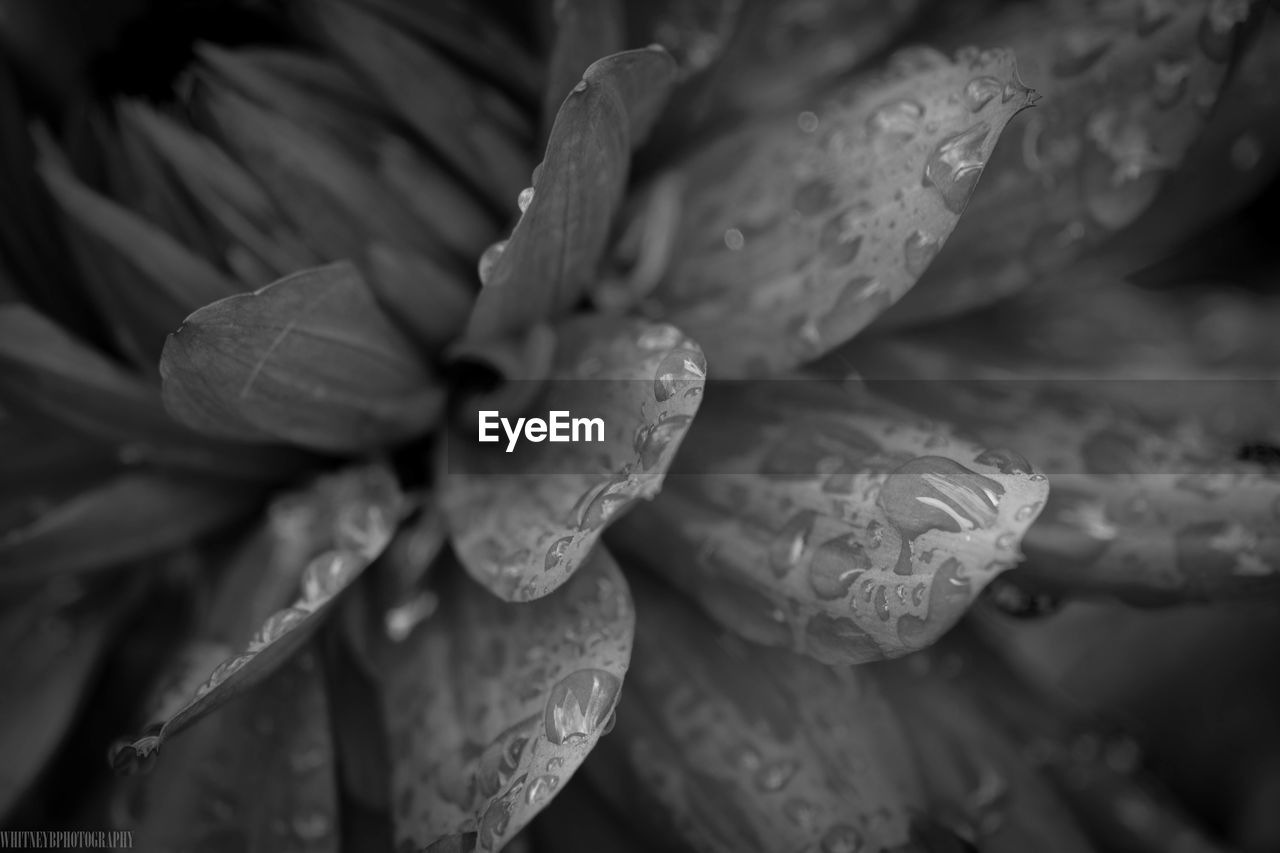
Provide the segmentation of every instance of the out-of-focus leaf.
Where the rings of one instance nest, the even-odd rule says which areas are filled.
[[[333,736],[342,790],[348,796],[372,810],[385,813],[389,811],[391,770],[389,749],[382,723],[384,715],[377,686],[335,632],[328,632],[323,639],[327,640],[323,659],[329,709],[333,719]]]
[[[474,299],[473,293],[455,272],[420,255],[377,243],[369,249],[367,260],[369,286],[385,310],[421,346],[430,351],[437,351],[461,334]]]
[[[390,109],[401,117],[456,170],[498,207],[516,196],[526,181],[532,165],[520,133],[513,133],[513,124],[524,123],[523,133],[531,133],[532,125],[496,89],[470,77],[411,35],[350,0],[308,0],[300,12],[337,54],[352,66],[385,101]]]
[[[595,853],[606,850],[612,853],[638,853],[658,849],[674,853],[690,853],[691,848],[670,837],[662,838],[660,847],[652,839],[641,836],[641,832],[652,827],[629,826],[616,815],[605,800],[594,792],[588,780],[592,774],[589,757],[586,770],[563,788],[531,828],[538,849],[553,850],[559,853]]]
[[[264,556],[251,543],[228,573],[203,630],[193,646],[199,652],[174,674],[155,700],[146,732],[134,741],[117,743],[109,760],[120,772],[149,768],[161,747],[171,738],[277,671],[306,644],[337,598],[386,547],[404,512],[403,495],[393,474],[381,465],[369,465],[322,478],[306,490],[276,499],[273,503]],[[290,606],[278,608],[300,583],[300,593]]]
[[[831,669],[777,650],[755,648],[722,633],[677,594],[636,582],[636,645],[624,703],[619,707],[616,728],[585,767],[589,777],[619,810],[649,829],[665,829],[699,850],[729,853],[769,853],[782,850],[869,850],[910,851],[930,849],[911,842],[922,800],[907,737],[868,669]]]
[[[127,584],[106,596],[83,595],[73,586],[47,586],[24,601],[0,607],[0,644],[6,651],[0,664],[0,688],[6,698],[0,706],[0,746],[6,758],[0,771],[0,816],[5,816],[52,755],[76,713],[97,663],[110,646],[111,632],[132,597],[131,585]]]
[[[921,358],[909,343],[879,344],[860,366],[872,365],[877,376],[896,366],[896,378],[874,383],[884,393],[933,416],[944,417],[995,446],[1017,446],[1048,473],[1053,488],[1044,512],[1023,540],[1028,562],[1022,573],[1026,580],[1062,593],[1115,595],[1139,603],[1173,603],[1191,600],[1247,599],[1280,591],[1280,544],[1275,513],[1280,501],[1280,475],[1262,465],[1236,461],[1234,446],[1213,437],[1196,421],[1145,418],[1113,400],[1053,380],[1034,377],[963,379],[938,372],[938,358]]]
[[[811,380],[795,379],[719,388],[713,385],[665,491],[653,504],[639,508],[610,532],[614,549],[657,570],[693,596],[719,622],[755,642],[800,651],[829,664],[849,664],[896,657],[932,643],[950,628],[992,579],[1021,562],[1020,543],[1048,496],[1048,482],[1016,452],[987,449],[957,435],[949,425],[930,421],[862,391]]]
[[[134,832],[139,849],[222,853],[231,849],[251,853],[338,853],[340,839],[334,751],[323,680],[312,653],[294,660],[222,714],[202,720],[189,737],[177,743],[155,776],[136,782],[145,786],[145,804]]]
[[[969,31],[944,34],[952,43],[994,39],[1014,48],[1023,80],[1043,96],[1043,106],[1019,121],[992,156],[984,183],[951,240],[913,294],[884,318],[885,326],[921,323],[994,301],[1028,286],[1036,277],[1061,269],[1116,231],[1132,222],[1152,204],[1166,176],[1178,167],[1203,128],[1225,78],[1241,21],[1250,14],[1250,3],[1188,0],[1157,4],[1136,0],[1091,5],[1085,10],[1070,0],[1042,0],[1026,4],[1006,4]]]
[[[570,309],[596,281],[614,219],[626,190],[632,150],[644,140],[665,103],[675,78],[674,60],[661,48],[621,52],[592,63],[561,105],[533,189],[533,195],[490,273],[481,277],[484,282],[467,334],[482,339],[522,330],[538,321],[553,320]]]
[[[621,0],[562,0],[551,5],[555,31],[555,40],[550,54],[547,87],[543,97],[540,141],[544,141],[550,133],[561,105],[589,66],[597,60],[623,50],[626,46],[624,11]]]
[[[654,295],[655,309],[692,334],[705,347],[713,374],[732,376],[776,372],[815,357],[853,336],[912,286],[952,231],[1005,124],[1034,97],[1019,81],[1010,51],[962,52],[954,61],[926,49],[897,54],[886,72],[854,82],[827,105],[777,119],[756,121],[710,144],[676,166],[686,182],[683,211],[674,227],[678,236],[668,274]]]
[[[572,418],[597,418],[604,422],[598,431],[587,430],[588,441],[527,444],[515,453],[506,453],[508,441],[498,426],[499,444],[480,445],[475,434],[451,434],[440,469],[440,495],[458,557],[474,578],[503,599],[524,601],[550,593],[578,568],[610,520],[639,499],[651,499],[661,488],[664,476],[699,406],[705,367],[697,346],[671,326],[585,315],[560,324],[554,364],[535,411],[571,413]],[[468,431],[478,426],[478,418],[466,421]]]
[[[413,346],[380,309],[358,271],[348,263],[341,263],[293,274],[253,293],[223,299],[196,312],[167,340],[161,363],[164,404],[179,421],[206,434],[249,441],[284,440],[323,451],[348,452],[403,441],[425,433],[435,422],[442,406],[442,391]]]
[[[384,701],[393,759],[392,799],[398,844],[420,849],[436,843],[448,849],[498,850],[550,801],[595,746],[615,708],[630,658],[635,615],[625,580],[607,553],[598,548],[585,566],[558,591],[529,604],[506,605],[456,570],[443,581],[441,610],[404,641],[385,650]]]
[[[271,480],[297,472],[305,463],[303,456],[285,448],[253,449],[213,441],[193,433],[167,416],[157,390],[108,361],[105,357],[72,338],[66,332],[27,305],[14,305],[0,307],[0,399],[37,411],[90,437],[118,444],[123,462],[188,468],[224,477]]]
[[[676,61],[682,83],[716,63],[724,53],[738,28],[743,14],[744,0],[654,0],[645,4],[626,3],[627,29],[630,44],[657,43],[664,47]],[[679,109],[680,95],[677,91],[672,109]]]
[[[38,516],[46,508],[50,495],[55,500],[69,496],[119,470],[120,466],[118,455],[111,447],[90,440],[45,418],[24,413],[19,416],[0,414],[0,503],[0,531]]]

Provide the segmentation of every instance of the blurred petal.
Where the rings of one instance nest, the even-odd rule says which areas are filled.
[[[420,255],[382,244],[375,244],[368,249],[367,264],[369,285],[382,307],[420,345],[429,351],[436,352],[461,334],[474,300],[474,294],[454,271]]]
[[[624,11],[622,0],[560,0],[552,4],[555,29],[555,38],[550,55],[547,87],[543,99],[541,140],[548,136],[562,104],[589,66],[599,59],[623,50],[626,46]]]
[[[145,806],[133,831],[140,849],[220,853],[231,850],[301,853],[337,853],[339,845],[335,763],[323,682],[312,655],[302,656],[247,694],[241,702],[217,716],[202,721],[189,737],[173,746],[171,755],[155,776],[145,779]]]
[[[553,320],[570,310],[596,281],[615,217],[626,191],[632,150],[644,140],[665,104],[674,81],[675,65],[669,54],[659,48],[628,51],[607,57],[590,65],[561,105],[533,189],[533,196],[484,282],[468,331],[470,337],[482,339],[520,330],[538,321]]]
[[[349,452],[404,441],[423,434],[434,425],[442,407],[442,392],[424,361],[378,306],[358,271],[349,264],[341,263],[297,273],[251,293],[225,299],[196,311],[167,341],[161,363],[165,405],[171,415],[192,428],[211,435],[247,441],[284,440],[322,451]]]
[[[405,641],[386,650],[383,697],[393,762],[392,790],[398,843],[418,849],[436,843],[448,849],[498,849],[550,801],[595,745],[615,707],[630,657],[635,615],[624,578],[604,549],[598,549],[585,567],[555,593],[520,607],[504,604],[457,571],[444,581],[441,610]]]
[[[131,743],[125,741],[113,747],[110,760],[119,771],[130,771],[149,767],[165,742],[278,670],[308,642],[336,599],[386,547],[403,513],[403,496],[390,470],[376,466],[352,469],[319,480],[308,490],[276,499],[272,507],[272,525],[266,536],[266,561],[258,551],[262,543],[252,541],[226,575],[202,635],[192,647],[196,652],[175,674],[155,702],[145,734]],[[278,609],[300,584],[300,594],[291,605]]]
[[[739,26],[744,4],[741,0],[650,0],[648,3],[626,3],[627,29],[630,44],[657,43],[664,47],[676,61],[681,82],[707,69],[720,59]]]
[[[774,121],[752,123],[706,147],[677,167],[687,184],[671,267],[654,296],[658,308],[703,344],[714,375],[733,376],[782,370],[817,356],[853,336],[912,286],[953,229],[1005,124],[1034,97],[1018,81],[1011,52],[1000,50],[966,54],[953,61],[931,51],[900,52],[886,73],[859,80],[827,105]]]
[[[920,786],[904,732],[867,669],[832,669],[779,651],[756,648],[723,634],[684,601],[664,588],[637,582],[636,646],[624,701],[619,708],[616,729],[586,766],[591,779],[618,809],[646,829],[673,832],[698,850],[742,853],[796,850],[924,850],[911,842],[913,818],[921,805]]]
[[[718,622],[755,642],[801,651],[827,664],[850,664],[895,657],[932,643],[958,620],[987,583],[1022,560],[1018,545],[1048,496],[1048,483],[1015,453],[987,449],[956,436],[946,424],[932,423],[863,392],[812,380],[796,379],[725,387],[714,385],[664,493],[650,506],[640,507],[610,533],[614,549],[657,571],[693,596]]]
[[[1280,475],[1264,466],[1236,461],[1236,446],[1214,438],[1196,421],[1143,418],[1120,403],[1089,393],[1087,383],[1073,388],[1051,379],[990,378],[965,380],[940,374],[937,354],[923,358],[907,344],[881,344],[877,354],[898,368],[897,378],[874,383],[876,388],[934,416],[947,418],[996,446],[1017,446],[1048,472],[1053,489],[1045,511],[1027,534],[1024,545],[1029,560],[1021,575],[1028,581],[1065,593],[1114,595],[1143,604],[1226,599],[1250,599],[1280,591],[1280,538],[1276,512],[1280,504]],[[945,357],[956,366],[954,352]]]
[[[590,758],[587,771],[569,782],[532,825],[532,833],[540,850],[552,850],[558,853],[598,853],[603,850],[612,853],[642,853],[657,849],[673,853],[690,853],[691,849],[669,837],[662,838],[662,846],[658,847],[648,838],[640,837],[642,831],[653,827],[628,826],[592,788],[588,779],[591,775]]]
[[[579,567],[610,520],[639,499],[650,499],[660,490],[666,472],[699,406],[705,369],[697,346],[673,327],[597,316],[581,316],[559,325],[554,367],[537,404],[540,410],[602,420],[602,441],[526,444],[517,454],[507,454],[503,446],[483,447],[469,435],[451,434],[440,483],[441,499],[459,559],[475,579],[503,599],[522,601],[545,595],[560,585]],[[478,425],[478,418],[466,421],[468,430]]]
[[[26,583],[62,574],[110,567],[178,547],[237,520],[252,512],[261,495],[251,488],[187,476],[176,478],[140,473],[119,475],[45,510],[28,524],[0,533],[0,584]]]
[[[1176,170],[1202,130],[1226,76],[1240,22],[1250,14],[1250,3],[1195,0],[1153,4],[1143,0],[1125,0],[1083,8],[1066,0],[1041,0],[1028,4],[1005,4],[994,17],[981,20],[971,32],[946,33],[944,38],[955,43],[996,38],[1014,47],[1023,80],[1043,96],[1042,106],[1019,123],[992,155],[987,177],[952,239],[913,294],[884,318],[887,327],[937,319],[1002,298],[1027,286],[1038,276],[1058,270],[1135,219],[1152,204],[1166,176]]]

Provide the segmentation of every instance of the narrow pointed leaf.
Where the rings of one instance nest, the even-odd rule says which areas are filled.
[[[694,597],[720,623],[755,642],[798,650],[829,664],[849,664],[896,657],[932,643],[962,616],[987,583],[1022,560],[1019,544],[1048,496],[1047,480],[1015,453],[990,450],[956,435],[952,429],[860,391],[808,380],[795,379],[720,388],[713,386],[667,489],[653,504],[639,508],[610,533],[614,549],[658,571]]]
[[[852,337],[912,286],[953,230],[1007,121],[1032,101],[1033,94],[1019,83],[1012,53],[1002,50],[959,54],[954,60],[923,49],[898,54],[884,74],[856,79],[825,105],[815,101],[807,111],[749,124],[711,143],[676,166],[687,185],[671,265],[652,299],[665,316],[691,333],[705,347],[713,375],[738,376],[775,372],[811,359]]]
[[[254,292],[219,301],[192,314],[166,344],[161,365],[165,406],[176,419],[206,434],[249,441],[284,440],[322,451],[349,452],[404,441],[424,433],[434,425],[442,404],[442,392],[411,343],[379,308],[357,269],[345,262],[298,273]]]
[[[613,805],[645,827],[669,828],[696,849],[721,853],[765,853],[782,850],[912,850],[913,816],[923,805],[906,734],[867,669],[831,669],[781,651],[757,648],[723,634],[685,601],[668,590],[638,584],[636,645],[624,703],[619,708],[616,728],[586,767],[592,781],[613,800]]]
[[[517,606],[505,604],[456,570],[444,582],[441,610],[403,642],[386,650],[383,700],[393,759],[392,798],[398,844],[415,849],[499,849],[547,804],[593,749],[616,705],[630,657],[635,614],[625,580],[607,553],[602,549],[561,589],[535,602]]]
[[[535,404],[538,411],[571,413],[574,418],[597,418],[604,422],[600,432],[579,435],[592,441],[528,444],[517,453],[507,454],[503,445],[478,443],[477,418],[466,421],[466,434],[451,433],[439,481],[441,501],[459,559],[476,580],[504,599],[524,601],[550,593],[579,567],[610,520],[639,499],[650,499],[660,490],[666,472],[699,406],[703,382],[703,362],[698,347],[673,327],[586,315],[560,325],[553,370]]]
[[[278,670],[308,642],[338,597],[386,547],[404,512],[403,497],[391,471],[373,464],[322,478],[307,490],[275,499],[271,510],[273,526],[269,533],[266,565],[255,559],[259,552],[248,549],[229,573],[197,649],[195,665],[183,666],[152,708],[146,733],[132,742],[118,743],[109,758],[117,770],[128,771],[149,767],[165,742]],[[296,600],[279,610],[283,589],[290,595],[300,585]],[[252,606],[246,606],[246,591],[253,593]]]
[[[279,671],[222,714],[203,720],[187,739],[174,745],[171,756],[155,775],[137,783],[146,785],[146,807],[133,833],[140,849],[178,849],[195,853],[218,853],[229,850],[295,853],[337,853],[340,849],[339,819],[335,761],[323,680],[313,654],[306,654]]]
[[[1047,0],[1030,4],[1007,5],[975,25],[973,31],[946,34],[959,41],[998,38],[1015,50],[1022,79],[1045,98],[1041,108],[1023,118],[993,154],[983,185],[952,240],[913,295],[884,319],[889,327],[941,318],[1013,294],[1048,272],[1059,270],[1136,218],[1151,205],[1166,177],[1177,169],[1204,126],[1226,76],[1240,24],[1250,13],[1250,4],[1187,0],[1155,5],[1139,0],[1096,5],[1084,13],[1076,3]]]
[[[471,337],[483,339],[523,329],[536,322],[554,319],[568,311],[595,284],[608,239],[627,186],[632,150],[645,139],[665,103],[675,78],[675,64],[666,52],[659,48],[621,52],[592,63],[566,97],[556,117],[531,200],[484,283],[468,332]]]

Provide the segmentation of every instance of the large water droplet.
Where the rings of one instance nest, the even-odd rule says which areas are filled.
[[[308,613],[293,607],[276,612],[267,618],[249,645],[249,651],[257,651],[274,642],[290,630],[307,618]]]
[[[867,131],[874,136],[886,137],[886,142],[891,141],[901,143],[915,136],[924,114],[924,107],[917,101],[902,99],[889,102],[876,109],[867,119]]]
[[[574,536],[566,536],[557,540],[549,546],[544,559],[544,571],[550,571],[560,567],[563,563],[574,540]]]
[[[922,183],[937,187],[948,210],[958,214],[962,212],[970,197],[981,174],[984,162],[983,147],[990,133],[990,125],[984,121],[966,130],[942,141],[927,160]]]
[[[770,546],[770,563],[776,576],[780,578],[786,576],[800,563],[808,544],[816,519],[816,513],[810,510],[802,510],[791,517],[773,539]]]
[[[531,186],[523,189],[519,194],[517,200],[518,208],[521,214],[525,213],[535,196],[535,189]]]
[[[536,778],[529,783],[525,791],[526,802],[530,805],[536,805],[548,799],[558,786],[560,781],[557,776],[545,775]]]
[[[628,482],[627,475],[619,475],[585,492],[575,507],[576,528],[582,531],[594,530],[601,527],[620,510],[634,501],[636,496],[623,488]]]
[[[860,853],[863,849],[863,838],[860,832],[855,828],[846,824],[837,824],[829,829],[823,836],[820,843],[821,853]]]
[[[922,230],[916,230],[904,241],[904,262],[906,270],[910,275],[917,278],[922,275],[939,251],[940,246],[937,240]]]
[[[676,439],[683,435],[692,421],[692,417],[685,415],[674,415],[648,426],[642,428],[636,433],[635,450],[639,454],[641,469],[648,471],[656,467],[663,459],[667,450]]]
[[[545,736],[554,744],[575,743],[582,742],[600,730],[615,707],[621,686],[620,680],[610,673],[595,669],[584,669],[573,673],[560,681],[552,688],[544,713]]]
[[[827,540],[817,548],[810,564],[808,575],[809,584],[815,595],[821,600],[836,600],[846,597],[859,576],[871,567],[871,562],[861,545],[851,534]]]
[[[1004,89],[1004,84],[995,77],[987,76],[972,78],[966,86],[964,92],[965,101],[969,111],[978,112],[997,96],[1002,96]]]
[[[358,572],[360,567],[352,556],[346,553],[335,551],[317,557],[310,562],[304,572],[302,583],[303,604],[314,606],[325,602],[343,588]]]
[[[501,240],[494,243],[484,250],[478,262],[478,275],[482,286],[488,284],[497,263],[503,254],[507,245],[507,240]]]
[[[762,792],[771,793],[782,790],[791,780],[799,769],[798,761],[784,759],[772,762],[761,767],[755,774],[755,784]]]
[[[686,388],[693,386],[700,386],[706,375],[706,367],[704,358],[700,353],[692,350],[685,350],[670,353],[663,358],[655,372],[654,387],[654,397],[659,402],[667,401]]]

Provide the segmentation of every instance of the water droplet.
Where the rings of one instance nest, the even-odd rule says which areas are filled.
[[[504,799],[499,799],[490,804],[481,819],[478,830],[479,842],[484,849],[493,850],[498,847],[507,830],[511,814],[511,804]]]
[[[691,350],[671,352],[663,358],[655,372],[654,387],[654,397],[659,402],[665,402],[676,396],[677,392],[687,387],[696,387],[701,385],[706,375],[705,361],[701,353]]]
[[[723,239],[726,247],[732,251],[740,251],[745,245],[745,239],[742,231],[736,228],[730,228],[725,231]]]
[[[808,111],[802,111],[797,118],[797,125],[802,132],[807,133],[813,133],[817,131],[820,123],[819,117],[814,112]]]
[[[492,275],[494,268],[504,252],[507,245],[507,240],[500,240],[489,246],[482,254],[478,263],[478,274],[482,286],[487,285]]]
[[[878,586],[875,592],[874,601],[874,608],[879,618],[883,621],[888,621],[891,616],[891,612],[886,591],[884,586]]]
[[[979,76],[969,81],[964,90],[966,106],[973,112],[978,112],[997,96],[1002,96],[1005,86],[997,78],[989,76]]]
[[[1017,537],[1011,533],[1004,533],[996,538],[996,548],[1003,550],[1010,550],[1014,545]]]
[[[548,799],[559,785],[559,778],[551,775],[545,775],[536,778],[530,782],[525,790],[525,800],[530,805],[535,805]]]
[[[871,562],[860,543],[850,534],[830,539],[822,543],[815,551],[808,572],[809,585],[819,599],[830,601],[845,598],[860,575],[871,568]]]
[[[1071,77],[1084,73],[1094,66],[1113,47],[1109,34],[1086,28],[1073,28],[1064,33],[1058,45],[1052,65],[1052,73],[1059,77]]]
[[[1015,514],[1015,520],[1019,522],[1025,522],[1029,521],[1037,515],[1043,508],[1043,502],[1037,501],[1020,507]]]
[[[550,571],[560,567],[566,558],[569,549],[572,545],[574,541],[574,536],[565,536],[555,541],[547,550],[544,561],[544,571]]]
[[[531,186],[523,189],[519,194],[517,200],[518,208],[521,214],[526,212],[535,195],[535,188]]]
[[[850,217],[845,214],[840,214],[831,218],[823,227],[820,233],[818,246],[828,267],[835,268],[846,266],[854,261],[859,254],[863,241],[862,236],[853,232],[851,228]]]
[[[331,824],[327,816],[321,812],[305,812],[294,817],[292,821],[292,829],[298,837],[306,842],[318,841],[326,837],[330,830]]]
[[[837,824],[829,829],[823,836],[820,843],[821,853],[858,853],[863,850],[863,838],[860,832],[855,828],[846,824]]]
[[[631,503],[635,498],[634,494],[622,488],[628,483],[628,476],[620,475],[586,491],[575,507],[575,513],[577,528],[583,531],[599,529],[620,510]]]
[[[644,427],[637,431],[635,449],[640,457],[640,467],[648,472],[660,464],[671,444],[686,432],[692,420],[692,416],[676,415],[664,419],[655,424]]]
[[[904,260],[906,271],[912,276],[918,278],[927,268],[939,251],[940,246],[937,240],[922,230],[915,230],[906,240],[904,244]]]
[[[778,760],[763,766],[755,774],[755,784],[761,791],[769,793],[780,791],[789,783],[799,769],[799,763],[793,760]]]
[[[251,651],[256,651],[274,642],[290,630],[307,618],[308,614],[304,611],[294,608],[287,608],[271,615],[263,624],[249,645]]]
[[[427,590],[422,590],[407,600],[387,610],[384,616],[384,632],[388,639],[395,643],[402,642],[410,636],[415,628],[433,614],[439,605],[439,596]]]
[[[347,553],[332,551],[317,557],[310,562],[304,572],[302,582],[302,593],[303,603],[312,607],[324,603],[344,587],[360,571],[357,562]]]
[[[814,805],[804,799],[793,798],[786,801],[783,806],[783,815],[802,831],[808,832],[813,829],[817,816],[817,810]]]
[[[948,210],[958,214],[962,212],[972,193],[982,172],[984,162],[983,147],[990,133],[990,124],[983,122],[940,142],[926,163],[923,179],[924,185],[937,187]]]
[[[577,93],[581,93],[586,91],[588,84],[585,79],[581,80],[573,87],[572,92]]]
[[[1152,67],[1152,97],[1157,106],[1166,109],[1175,105],[1185,94],[1192,68],[1189,62],[1182,60],[1157,60]]]
[[[813,216],[824,212],[830,209],[835,205],[837,200],[834,188],[827,180],[815,179],[806,182],[796,189],[793,199],[793,209],[798,213],[804,216]]]
[[[241,669],[252,659],[252,655],[239,655],[219,664],[211,673],[206,683],[211,687],[218,685],[233,675]]]
[[[598,732],[614,709],[621,686],[620,680],[608,672],[595,669],[584,669],[573,673],[560,681],[552,688],[544,713],[545,736],[554,744],[579,743]]]
[[[867,118],[867,131],[874,136],[886,136],[886,142],[901,143],[915,136],[924,113],[924,107],[916,101],[902,99],[889,102],[878,108]]]
[[[742,744],[732,750],[728,758],[730,763],[745,771],[750,772],[758,769],[762,764],[762,759],[758,751],[749,744]]]
[[[775,575],[780,578],[784,577],[798,565],[807,547],[816,519],[816,513],[810,510],[802,510],[791,517],[773,539],[770,546],[770,562]]]

